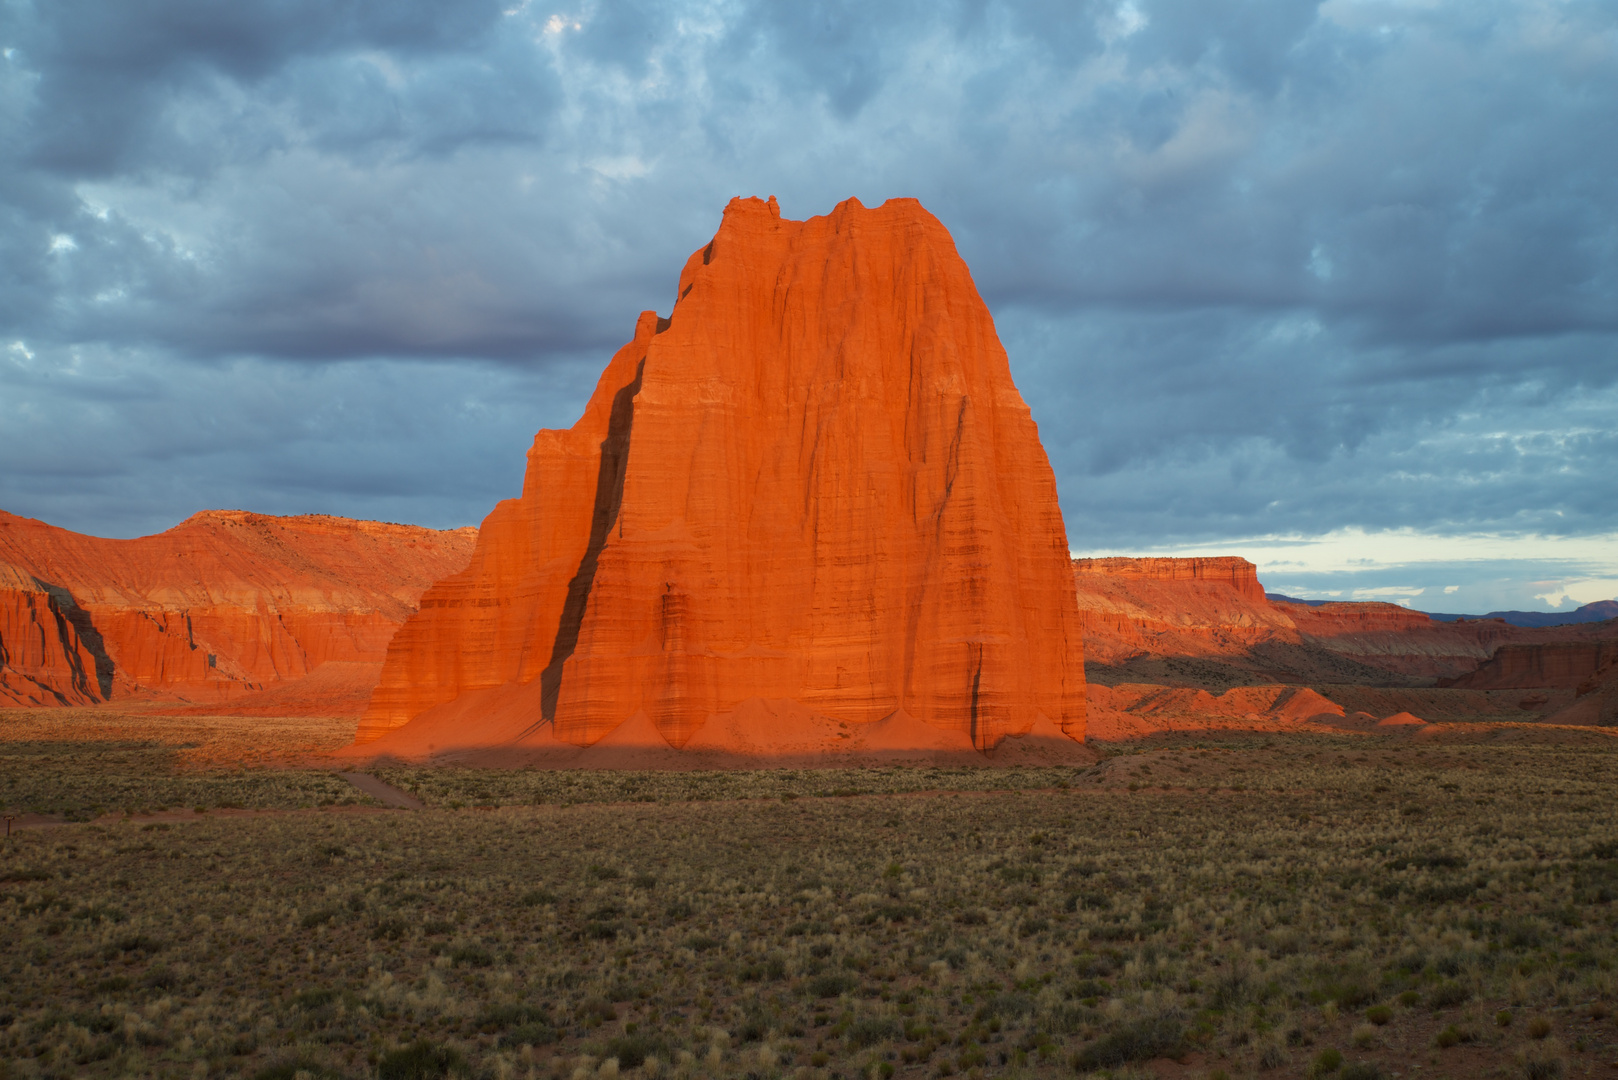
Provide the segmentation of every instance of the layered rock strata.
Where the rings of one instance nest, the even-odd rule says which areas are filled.
[[[869,210],[853,199],[810,221],[782,220],[772,200],[732,200],[716,237],[686,262],[670,318],[643,313],[633,339],[611,359],[581,420],[567,431],[540,431],[529,453],[524,491],[488,516],[469,568],[433,587],[395,639],[359,738],[368,741],[469,694],[482,694],[481,723],[589,746],[641,712],[669,745],[681,748],[711,719],[749,701],[780,702],[855,724],[902,714],[986,748],[1045,721],[1082,740],[1085,714],[1081,634],[1054,477],[987,311],[946,230],[914,200],[893,200]]]
[[[1111,664],[1136,655],[1224,655],[1242,651],[1255,644],[1279,638],[1298,640],[1294,621],[1267,600],[1253,563],[1238,557],[1170,558],[1112,558],[1072,560],[1077,599],[1089,659]]]
[[[1383,602],[1334,602],[1317,605],[1268,600],[1258,579],[1255,565],[1239,557],[1173,558],[1112,558],[1072,560],[1087,657],[1096,662],[1115,665],[1139,657],[1248,657],[1258,645],[1301,645],[1325,651],[1358,664],[1408,678],[1458,677],[1486,662],[1502,644],[1545,639],[1547,635],[1594,632],[1579,628],[1531,630],[1496,621],[1440,622],[1419,611]]]
[[[94,538],[0,511],[0,699],[20,704],[85,704],[139,695],[218,703],[311,673],[325,663],[379,664],[394,632],[412,612],[427,585],[466,564],[476,530],[443,531],[322,516],[276,517],[233,511],[209,511],[157,535],[127,540]]]

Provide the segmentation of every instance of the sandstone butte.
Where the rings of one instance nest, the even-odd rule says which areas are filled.
[[[1173,558],[1112,557],[1071,561],[1089,660],[1111,663],[1144,653],[1175,655],[1214,655],[1241,650],[1279,635],[1296,634],[1296,625],[1286,612],[1267,600],[1253,563],[1235,557]]]
[[[915,200],[895,198],[872,210],[851,199],[807,222],[782,219],[774,200],[732,199],[716,236],[685,263],[670,317],[643,312],[631,341],[613,356],[581,418],[570,430],[540,430],[530,449],[522,497],[500,503],[484,522],[469,567],[433,586],[396,636],[356,741],[383,747],[549,742],[589,747],[627,723],[675,748],[730,739],[766,754],[797,726],[828,725],[831,739],[858,729],[877,742],[931,741],[983,751],[1014,735],[1083,740],[1086,720],[1081,634],[1054,476],[985,306],[946,229]]]
[[[118,699],[226,704],[326,668],[304,708],[326,709],[320,698],[373,684],[389,641],[429,584],[465,565],[475,541],[475,529],[446,531],[321,516],[275,517],[235,511],[208,511],[156,535],[132,539],[99,539],[0,511],[0,705],[86,705]],[[284,701],[276,711],[297,711]]]

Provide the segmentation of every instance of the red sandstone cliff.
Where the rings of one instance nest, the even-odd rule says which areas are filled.
[[[1593,689],[1603,671],[1618,662],[1618,637],[1609,640],[1551,642],[1501,645],[1489,660],[1470,673],[1454,679],[1440,680],[1440,686],[1479,690],[1498,689],[1580,688]]]
[[[1599,667],[1575,687],[1575,702],[1547,717],[1550,722],[1568,724],[1618,726],[1618,653],[1617,642],[1609,640],[1599,660]],[[1618,629],[1618,624],[1606,623],[1606,630]]]
[[[1112,664],[1136,655],[1221,655],[1240,652],[1257,643],[1276,639],[1297,640],[1294,621],[1267,600],[1252,563],[1237,557],[1206,558],[1124,558],[1074,559],[1072,563],[1087,658]]]
[[[94,656],[79,638],[78,631],[61,602],[31,577],[8,564],[0,564],[0,704],[23,705],[91,704],[99,699]]]
[[[301,678],[328,661],[376,663],[428,584],[464,565],[475,541],[475,529],[444,531],[320,516],[274,517],[232,511],[201,512],[165,533],[129,540],[94,538],[0,511],[0,700],[20,704],[86,704],[148,691],[193,701],[222,702],[279,681]]]
[[[369,740],[475,694],[484,729],[446,731],[461,742],[539,734],[586,746],[643,711],[670,746],[681,747],[711,719],[751,700],[778,701],[851,722],[874,722],[897,712],[966,736],[981,749],[1045,721],[1082,740],[1085,714],[1081,635],[1055,482],[1029,411],[1014,386],[990,316],[946,230],[914,200],[892,200],[873,210],[849,199],[827,217],[783,221],[772,201],[732,200],[717,236],[685,264],[671,318],[643,313],[632,341],[613,357],[577,425],[536,435],[521,498],[501,503],[485,522],[469,568],[433,587],[395,640],[358,739]]]

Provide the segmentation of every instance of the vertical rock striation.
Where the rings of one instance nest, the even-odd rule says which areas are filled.
[[[850,199],[825,217],[783,221],[772,199],[732,200],[717,236],[685,264],[670,319],[643,313],[632,341],[611,359],[582,418],[568,431],[540,431],[529,453],[523,496],[500,504],[485,522],[469,568],[431,588],[394,641],[359,737],[363,743],[470,692],[485,692],[562,741],[588,746],[642,710],[669,744],[682,747],[709,718],[750,699],[785,700],[850,722],[872,722],[899,711],[986,748],[1043,720],[1082,740],[1085,716],[1081,634],[1055,480],[983,303],[945,228],[914,200],[892,200],[871,210]]]
[[[0,705],[86,705],[101,700],[94,655],[83,643],[63,601],[29,575],[8,563],[0,563]]]
[[[1552,687],[1577,688],[1587,692],[1599,675],[1618,662],[1618,632],[1606,640],[1562,641],[1502,645],[1477,669],[1463,676],[1439,681],[1439,686],[1479,690],[1548,688]]]

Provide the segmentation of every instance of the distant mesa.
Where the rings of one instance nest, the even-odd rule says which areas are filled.
[[[1450,674],[1472,669],[1489,652],[1468,642],[1427,642],[1411,635],[1433,627],[1426,615],[1388,603],[1282,603],[1262,589],[1254,563],[1238,557],[1200,558],[1114,558],[1073,560],[1076,596],[1085,630],[1087,659],[1112,665],[1147,656],[1246,656],[1266,645],[1307,645],[1322,662],[1335,656],[1362,666],[1373,656],[1377,667],[1386,667],[1394,654],[1403,654],[1394,667],[1414,674],[1431,675],[1435,666]],[[1285,674],[1308,676],[1310,672],[1293,670]],[[1435,643],[1439,654],[1429,655]]]
[[[116,700],[189,706],[275,714],[358,715],[391,639],[429,583],[465,565],[475,541],[475,529],[445,531],[324,516],[278,517],[235,511],[202,512],[161,534],[126,540],[87,536],[0,511],[0,704],[35,706],[88,705]]]
[[[686,261],[670,317],[643,312],[631,341],[611,359],[581,419],[570,429],[535,436],[521,497],[501,503],[485,521],[468,568],[434,585],[395,638],[358,738],[361,750],[414,754],[452,746],[619,747],[624,754],[667,749],[779,757],[856,743],[877,754],[983,752],[999,746],[1076,745],[1086,733],[1082,633],[1053,473],[984,304],[946,229],[914,199],[893,199],[872,210],[851,199],[807,222],[782,219],[773,200],[732,199],[716,237]]]
[[[1425,612],[1426,617],[1436,622],[1495,621],[1526,628],[1541,628],[1601,622],[1618,618],[1618,600],[1601,600],[1564,612],[1535,612],[1514,610],[1496,611],[1481,615]],[[1312,607],[1323,606],[1334,601],[1297,598],[1274,592],[1265,594],[1270,601]]]
[[[1576,609],[1565,612],[1536,612],[1512,610],[1491,612],[1484,615],[1468,615],[1441,613],[1429,613],[1430,618],[1443,622],[1489,620],[1500,620],[1511,625],[1530,628],[1538,628],[1601,622],[1618,619],[1618,600],[1602,600],[1583,605]]]
[[[1315,718],[1332,726],[1387,732],[1419,730],[1425,721],[1539,721],[1578,725],[1614,723],[1618,700],[1618,623],[1585,621],[1549,626],[1518,626],[1497,618],[1446,622],[1392,603],[1300,600],[1260,589],[1254,565],[1240,558],[1074,559],[1077,603],[1084,624],[1093,735],[1248,725],[1268,729],[1287,720],[1271,706],[1248,708],[1247,694],[1278,696],[1286,686],[1319,686],[1343,712],[1342,719]]]
[[[1523,628],[1541,628],[1601,622],[1618,618],[1618,600],[1603,600],[1590,603],[1566,612],[1537,612],[1513,610],[1495,611],[1482,615],[1424,612],[1427,617],[1435,622],[1496,621]],[[1273,602],[1314,607],[1322,606],[1334,601],[1295,598],[1279,593],[1266,593],[1267,598]]]
[[[1253,563],[1237,557],[1185,558],[1114,558],[1072,560],[1076,599],[1086,639],[1086,657],[1092,662],[1117,663],[1138,655],[1173,655],[1206,656],[1241,652],[1257,644],[1294,633],[1295,621],[1267,601]]]
[[[1272,602],[1306,606],[1320,606],[1330,601],[1300,598],[1274,592],[1265,592],[1266,599]]]

